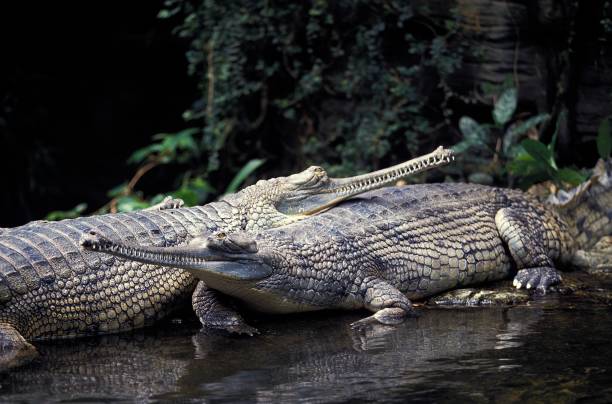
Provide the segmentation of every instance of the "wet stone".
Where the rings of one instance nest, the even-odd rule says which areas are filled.
[[[468,288],[452,290],[429,299],[426,303],[430,305],[475,306],[495,306],[514,305],[527,302],[530,298],[529,292],[525,290],[518,290],[508,286],[493,289]]]

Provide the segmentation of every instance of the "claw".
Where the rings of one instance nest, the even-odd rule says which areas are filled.
[[[526,268],[519,270],[513,282],[513,283],[518,289],[524,284],[526,285],[526,289],[535,289],[537,293],[545,294],[548,287],[555,284],[559,283],[561,279],[558,272],[554,268],[548,267],[535,267],[533,268]]]

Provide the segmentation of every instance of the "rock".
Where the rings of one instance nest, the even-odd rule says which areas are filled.
[[[534,298],[535,291],[522,289],[518,290],[511,285],[511,281],[504,281],[497,284],[488,285],[484,288],[466,288],[449,291],[428,299],[426,304],[437,306],[506,306],[526,303]],[[612,304],[612,272],[594,275],[582,271],[562,272],[563,280],[561,284],[551,287],[548,294],[567,296],[571,295],[573,299],[578,299],[595,303]]]
[[[518,290],[514,288],[508,283],[504,283],[504,285],[493,289],[488,288],[486,289],[470,288],[453,290],[434,297],[428,300],[427,304],[440,305],[467,306],[514,305],[527,302],[530,298],[530,293],[526,289]]]

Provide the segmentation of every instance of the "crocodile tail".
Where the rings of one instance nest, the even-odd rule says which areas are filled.
[[[592,176],[585,182],[570,191],[560,191],[555,195],[550,196],[547,202],[557,208],[563,217],[568,221],[578,248],[588,250],[603,237],[612,235],[612,158],[605,161],[600,159],[594,168]]]

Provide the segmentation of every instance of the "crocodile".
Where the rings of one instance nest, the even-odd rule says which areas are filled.
[[[205,327],[221,328],[240,333],[253,333],[237,313],[227,308],[217,292],[209,288],[186,271],[169,271],[153,266],[83,251],[79,244],[82,232],[94,231],[121,241],[161,247],[179,246],[205,232],[242,230],[247,231],[283,225],[317,214],[346,199],[363,192],[385,186],[409,175],[448,163],[453,157],[451,151],[440,147],[433,152],[389,168],[349,178],[330,178],[322,168],[314,166],[291,176],[263,180],[208,205],[186,208],[172,198],[148,211],[101,215],[54,222],[37,221],[13,229],[0,229],[0,365],[7,362],[7,367],[21,363],[22,358],[31,357],[35,349],[27,340],[86,336],[124,331],[148,325],[162,317],[190,296],[196,313]]]
[[[82,245],[87,249],[152,264],[189,271],[212,288],[241,300],[249,307],[266,313],[284,313],[332,309],[367,309],[375,314],[351,324],[358,329],[375,323],[396,324],[415,312],[411,300],[425,298],[450,289],[504,279],[514,274],[514,286],[545,293],[548,287],[562,281],[557,267],[570,266],[578,250],[591,248],[598,238],[612,234],[612,164],[609,160],[607,166],[599,163],[590,181],[554,203],[544,204],[532,196],[517,190],[462,183],[427,184],[379,189],[345,201],[324,213],[281,227],[250,232],[203,234],[186,246],[161,248],[131,245],[114,241],[94,232],[83,236]]]

